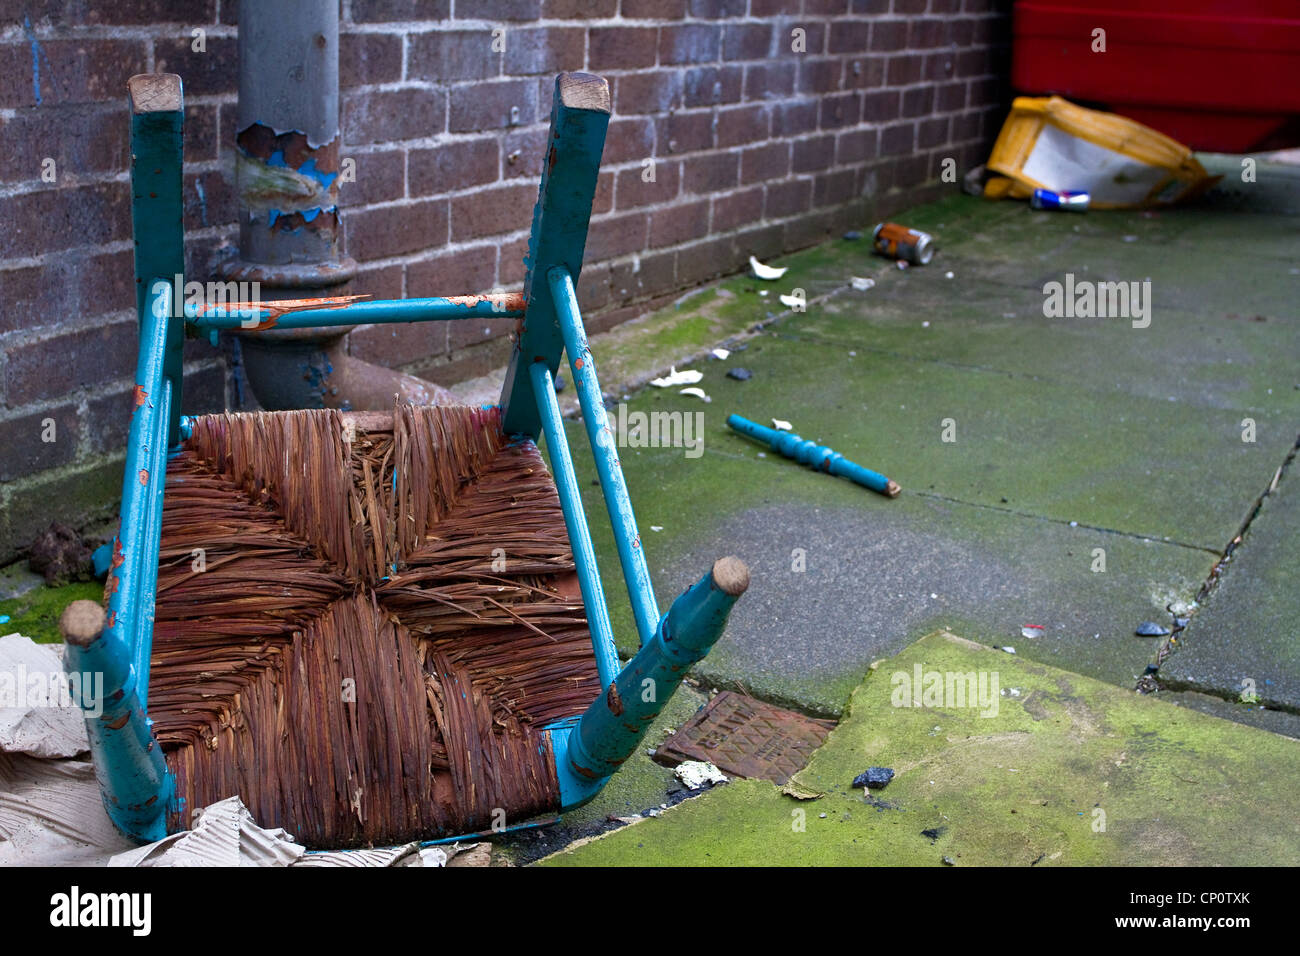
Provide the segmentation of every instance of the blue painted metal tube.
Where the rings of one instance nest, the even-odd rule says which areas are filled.
[[[364,301],[337,308],[324,308],[285,313],[273,320],[270,312],[263,310],[253,313],[231,312],[222,308],[212,308],[200,314],[199,307],[191,303],[184,305],[186,321],[201,330],[218,329],[235,329],[252,330],[258,327],[288,329],[359,324],[409,322],[474,318],[518,318],[524,314],[522,297],[517,294],[462,297],[458,299],[438,297],[417,299]]]
[[[141,643],[151,644],[153,600],[156,585],[161,505],[167,448],[164,431],[159,428],[170,408],[164,375],[167,323],[171,300],[171,285],[165,281],[153,282],[141,320],[141,338],[136,374],[135,400],[128,439],[119,528],[106,584],[109,631],[128,648],[132,659],[143,671],[141,685],[147,688],[148,648],[142,648]],[[148,628],[148,637],[141,642],[142,630]]]
[[[588,800],[638,747],[650,725],[673,694],[691,666],[705,656],[720,637],[733,604],[748,587],[749,573],[745,564],[733,556],[717,560],[709,573],[675,600],[649,643],[626,665],[604,694],[597,698],[569,732],[557,727],[551,730],[563,810]]]
[[[900,492],[900,486],[883,475],[852,462],[826,446],[820,446],[795,434],[770,428],[757,424],[733,413],[727,420],[727,424],[735,431],[768,444],[772,449],[815,470],[846,478],[869,489],[895,498]]]
[[[659,623],[659,612],[645,556],[618,456],[616,440],[608,421],[592,355],[587,340],[571,277],[565,268],[556,265],[547,275],[573,379],[577,388],[585,427],[591,443],[601,487],[614,535],[634,617],[642,646],[651,640]]]
[[[166,816],[174,797],[174,781],[146,717],[138,673],[130,661],[130,651],[117,633],[104,627],[104,611],[93,601],[81,601],[71,604],[60,623],[66,643],[65,669],[69,675],[81,675],[79,701],[85,716],[91,752],[106,811],[118,830],[142,842],[152,842],[166,836]],[[87,677],[93,675],[93,693],[86,693]]]
[[[545,362],[535,362],[530,369],[534,393],[537,397],[539,414],[552,464],[557,489],[575,561],[602,689],[608,688],[618,672],[619,664],[607,608],[599,576],[597,561],[587,523],[551,375]]]

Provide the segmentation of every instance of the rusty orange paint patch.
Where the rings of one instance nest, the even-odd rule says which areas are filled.
[[[135,385],[133,396],[134,398],[134,405],[137,407],[143,406],[146,401],[148,393],[141,385]]]
[[[141,485],[143,486],[148,484],[149,474],[147,469],[141,469],[138,476]]]

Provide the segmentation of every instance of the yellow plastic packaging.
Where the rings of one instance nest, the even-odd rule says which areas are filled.
[[[985,184],[984,195],[989,198],[1028,198],[1036,187],[1053,191],[1086,191],[1091,195],[1090,208],[1135,208],[1169,205],[1200,195],[1222,177],[1210,176],[1188,148],[1153,129],[1119,115],[1086,109],[1055,96],[1047,98],[1017,97],[996,142],[986,168],[995,175]]]

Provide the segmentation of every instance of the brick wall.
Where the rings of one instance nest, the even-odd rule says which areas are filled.
[[[952,156],[960,171],[984,159],[1007,106],[1007,12],[987,0],[341,0],[342,155],[356,161],[356,181],[342,186],[346,249],[363,267],[351,290],[389,298],[519,288],[555,72],[586,69],[611,80],[613,111],[579,294],[592,330],[608,328],[710,278],[739,271],[751,253],[763,258],[809,245],[952,187],[938,182],[941,160]],[[231,176],[237,82],[236,0],[0,0],[0,481],[4,481],[0,560],[20,550],[53,515],[82,524],[110,513],[119,485],[136,340],[133,314],[125,80],[133,72],[177,72],[185,83],[187,270],[202,279],[233,249],[236,208]],[[353,354],[445,383],[485,372],[506,360],[508,321],[360,328],[350,337]],[[191,340],[187,348],[186,411],[199,412],[239,405],[220,350]]]

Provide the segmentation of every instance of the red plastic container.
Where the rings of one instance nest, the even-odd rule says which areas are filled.
[[[1239,153],[1300,146],[1300,4],[1295,0],[1086,0],[1019,0],[1014,4],[1012,84],[1019,93],[1037,95],[1057,94],[1082,105],[1110,110],[1143,123],[1197,150]],[[1105,52],[1094,52],[1094,30],[1105,30]]]

